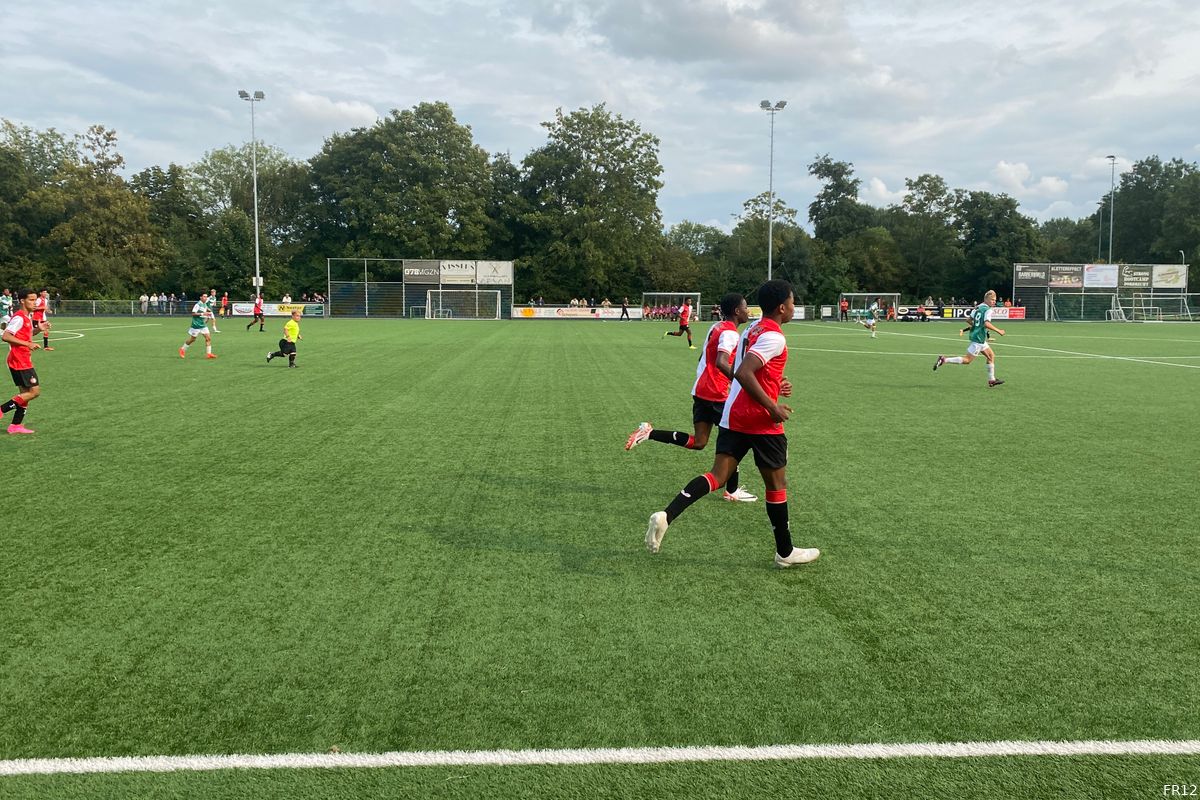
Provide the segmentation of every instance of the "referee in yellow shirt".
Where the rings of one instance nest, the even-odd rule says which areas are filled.
[[[296,310],[291,312],[291,318],[284,324],[284,337],[279,342],[279,351],[266,354],[268,364],[275,358],[287,356],[289,363],[289,369],[297,366],[295,362],[297,351],[296,342],[301,339],[299,323],[302,315],[302,311]]]

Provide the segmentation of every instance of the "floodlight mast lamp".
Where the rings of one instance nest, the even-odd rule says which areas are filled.
[[[256,138],[254,107],[256,103],[265,99],[264,92],[256,90],[251,96],[246,90],[239,90],[238,95],[241,99],[250,103],[252,126],[252,172],[253,194],[254,237],[255,257],[254,296],[255,300],[262,292],[262,285],[260,273],[260,255],[257,181]]]
[[[769,175],[768,231],[768,280],[772,280],[773,266],[773,223],[774,209],[773,186],[773,147],[775,114],[785,108],[787,104],[787,100],[781,100],[773,105],[767,100],[762,100],[759,107],[770,115],[770,142]]]

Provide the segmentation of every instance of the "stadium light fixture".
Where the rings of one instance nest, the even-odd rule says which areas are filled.
[[[265,99],[265,93],[257,89],[251,96],[246,90],[238,90],[238,97],[250,103],[252,127],[252,169],[255,261],[254,286],[254,296],[256,300],[262,291],[260,268],[259,224],[258,211],[257,174],[256,143],[255,118],[254,107],[256,103]]]
[[[1108,259],[1109,264],[1113,263],[1113,227],[1115,215],[1115,167],[1116,155],[1108,155],[1107,158],[1110,162],[1110,207],[1109,211],[1110,223],[1110,229]]]
[[[787,104],[787,100],[781,100],[773,105],[769,100],[761,100],[760,109],[766,111],[770,116],[770,142],[769,175],[768,224],[768,272],[767,279],[771,281],[773,272],[773,227],[774,207],[773,184],[773,149],[775,114],[785,108]]]

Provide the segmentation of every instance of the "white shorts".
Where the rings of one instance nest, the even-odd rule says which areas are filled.
[[[206,327],[198,329],[189,328],[188,332],[188,336],[193,338],[202,337],[208,338],[211,335]]]
[[[11,315],[2,315],[0,318],[0,324],[7,325],[11,320]]]
[[[989,350],[991,346],[987,343],[977,343],[973,342],[968,345],[967,351],[968,355],[975,356],[980,354],[985,350]]]

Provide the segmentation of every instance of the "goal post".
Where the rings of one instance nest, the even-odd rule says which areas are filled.
[[[678,308],[683,305],[685,298],[692,298],[693,320],[701,320],[701,292],[644,292],[642,296],[643,319],[660,321],[678,319]]]
[[[478,319],[497,320],[501,318],[500,307],[501,294],[499,290],[428,289],[427,293],[424,317],[428,319]]]
[[[840,312],[840,301],[845,298],[848,302],[848,321],[855,321],[865,318],[872,303],[879,302],[880,312],[879,319],[884,320],[888,318],[887,309],[896,309],[900,304],[901,297],[900,293],[890,292],[842,292],[839,297],[838,308],[838,320],[841,321]]]

